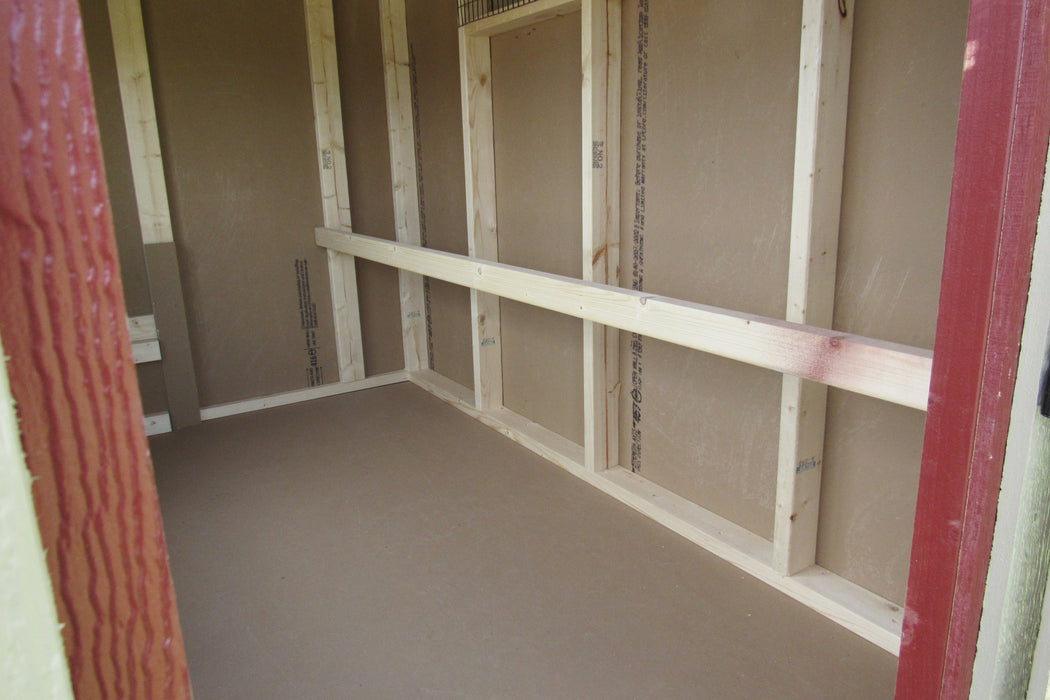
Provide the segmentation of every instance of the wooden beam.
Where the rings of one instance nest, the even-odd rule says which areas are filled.
[[[621,0],[583,0],[581,23],[582,80],[583,266],[582,280],[618,286],[619,278],[619,181],[620,103],[620,36]],[[618,464],[618,445],[619,357],[618,332],[592,321],[583,321],[585,465],[592,470],[603,470]]]
[[[1026,304],[1028,296],[1034,241],[1050,136],[1050,5],[1044,0],[971,2],[969,17],[955,160],[935,344],[934,368],[919,484],[897,693],[901,698],[969,696],[998,498]]]
[[[581,0],[534,0],[534,2],[481,19],[464,26],[461,30],[474,37],[489,37],[572,13],[581,10]]]
[[[416,134],[413,119],[409,50],[405,4],[404,0],[379,0],[387,116],[389,136],[396,238],[399,242],[422,246],[415,152]],[[430,363],[426,333],[427,319],[423,276],[399,270],[399,280],[405,365],[406,370],[411,371],[428,368]]]
[[[840,0],[805,0],[803,7],[795,149],[793,196],[786,321],[828,328],[832,327],[840,214],[854,9]],[[815,564],[825,421],[827,386],[785,374],[782,386],[777,492],[774,520],[774,566],[788,576]]]
[[[488,37],[472,35],[465,27],[459,30],[460,62],[460,78],[464,139],[465,184],[467,208],[468,252],[473,259],[498,261],[498,248],[494,156],[490,46]],[[498,297],[471,289],[472,336],[474,371],[475,405],[478,410],[495,410],[503,407],[502,364],[502,342],[500,326],[500,305]]]
[[[158,335],[155,320],[153,315],[141,315],[143,316],[129,317],[127,321],[130,339],[132,343],[157,339]]]
[[[149,63],[145,39],[140,0],[108,0],[108,8],[129,150],[131,167],[143,242],[147,244],[173,242],[173,236]]]
[[[408,246],[362,235],[318,228],[316,238],[319,245],[484,292],[728,358],[919,409],[926,407],[932,359],[930,351],[755,315],[575,279],[449,253]]]
[[[584,448],[504,408],[489,412],[474,409],[471,391],[432,371],[408,374],[412,382],[583,480],[751,575],[781,591],[891,653],[899,650],[902,615],[900,607],[815,565],[793,577],[781,576],[772,565],[772,548],[769,541],[620,466],[597,472],[584,465]]]
[[[350,231],[352,227],[347,166],[341,110],[334,19],[331,0],[304,0],[319,170],[324,226]],[[328,254],[328,267],[333,309],[340,382],[359,381],[365,377],[365,371],[355,263],[352,257]]]
[[[206,407],[201,409],[201,418],[205,421],[281,406],[304,402],[403,382],[408,380],[404,370],[399,370],[394,372],[376,375],[360,380],[347,382],[331,383],[313,387]]]
[[[132,346],[133,359],[136,364],[146,363],[161,360],[161,351],[154,316],[150,315],[131,317],[127,319],[129,333]]]
[[[134,187],[144,250],[151,301],[157,326],[165,338],[162,365],[166,397],[173,424],[178,428],[199,423],[199,401],[188,325],[173,235],[141,8],[139,0],[108,0],[108,8]]]

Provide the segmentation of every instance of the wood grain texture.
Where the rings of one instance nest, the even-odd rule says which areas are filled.
[[[619,466],[597,471],[585,464],[584,448],[507,409],[487,412],[474,409],[471,391],[432,371],[409,373],[410,381],[546,459],[687,539],[891,653],[899,650],[902,612],[900,607],[820,567],[813,566],[793,576],[783,576],[773,566],[772,547],[769,541],[668,490]]]
[[[416,152],[416,126],[413,119],[409,50],[405,0],[379,0],[387,118],[390,148],[392,188],[397,241],[414,245],[422,245],[420,204],[418,194]],[[403,343],[406,371],[416,371],[430,367],[426,330],[428,324],[424,282],[421,276],[401,271],[399,275]]]
[[[583,0],[581,11],[582,123],[582,176],[583,183],[582,280],[614,285],[619,283],[620,81],[621,3],[617,0]],[[586,320],[584,324],[584,389],[585,461],[589,469],[602,470],[618,465],[619,389],[619,340],[617,331]]]
[[[0,161],[4,172],[0,193],[0,326],[10,361],[11,390],[18,406],[28,469],[35,478],[34,496],[55,593],[76,697],[189,698],[191,693],[130,346],[111,218],[77,2],[70,0],[43,0],[0,4],[0,22],[7,34],[0,46],[0,113]]]
[[[464,27],[471,35],[479,37],[489,37],[579,11],[581,6],[581,0],[535,0],[532,2],[470,23]]]
[[[931,364],[930,351],[779,320],[560,276],[438,251],[403,245],[367,236],[317,228],[316,239],[321,246],[446,281],[483,292],[666,341],[705,352],[915,408],[925,409]]]
[[[468,249],[470,256],[486,260],[498,260],[498,251],[492,101],[492,79],[490,41],[487,37],[477,37],[462,27],[459,31],[461,101],[464,141],[465,191],[466,196]],[[503,407],[502,340],[500,322],[500,306],[498,297],[471,290],[471,311],[476,407],[480,410],[495,410]]]
[[[181,280],[174,244],[173,232],[144,26],[140,0],[109,0],[108,8],[129,154],[151,300],[156,322],[164,336],[161,364],[169,413],[176,428],[199,423],[199,399]]]
[[[799,81],[786,320],[826,328],[832,327],[840,217],[853,18],[852,7],[842,16],[839,3],[828,0],[810,0],[804,3],[799,72]],[[774,561],[783,574],[793,574],[815,564],[827,398],[827,388],[785,374],[782,387],[777,492],[774,521]]]
[[[1018,2],[975,0],[971,3],[956,155],[931,388],[910,569],[897,689],[899,698],[966,697],[969,693],[1005,450],[1050,128],[1050,14],[1045,0]]]
[[[324,225],[351,230],[352,226],[348,174],[340,94],[333,10],[331,0],[305,0],[308,54],[310,68]],[[327,255],[340,382],[357,381],[365,377],[364,356],[356,268],[352,257]]]

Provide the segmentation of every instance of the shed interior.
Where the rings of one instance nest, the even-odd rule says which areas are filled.
[[[380,386],[411,382],[893,655],[899,647],[950,191],[968,6],[963,0],[792,1],[544,0],[479,7],[484,17],[459,28],[456,0],[285,0],[270,3],[112,0],[82,3],[97,109],[145,412],[151,431],[193,445],[200,421],[364,390],[333,421],[368,422],[370,396],[383,403]],[[192,459],[163,467],[187,473],[158,477],[163,499],[165,483],[212,479]],[[481,474],[494,453],[476,453]]]

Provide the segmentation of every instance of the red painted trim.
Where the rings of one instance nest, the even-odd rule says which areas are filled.
[[[964,76],[934,361],[897,688],[898,698],[963,698],[969,695],[1002,470],[1050,129],[1050,13],[1047,0],[972,0],[970,8],[967,60]]]
[[[35,478],[33,493],[59,611],[75,694],[81,698],[190,698],[190,687],[126,323],[126,315],[77,0],[8,0],[0,3],[0,218],[0,334],[9,357],[8,373],[19,416],[27,466]]]

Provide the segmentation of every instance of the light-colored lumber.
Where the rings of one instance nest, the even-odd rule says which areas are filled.
[[[394,372],[376,375],[361,380],[326,384],[314,387],[262,397],[205,407],[201,409],[201,420],[209,420],[307,401],[403,382],[408,379],[404,369]]]
[[[319,245],[491,294],[629,331],[778,372],[786,373],[924,411],[927,403],[932,363],[932,351],[794,323],[565,277],[392,242],[361,235],[318,228],[316,236]]]
[[[151,436],[168,433],[172,432],[172,426],[169,413],[162,413],[152,414],[144,416],[145,432],[147,436]]]
[[[396,238],[399,242],[422,246],[417,181],[417,165],[415,160],[416,126],[413,121],[410,66],[405,0],[379,0],[387,117],[389,138]],[[428,347],[426,334],[427,322],[423,278],[419,275],[399,270],[399,282],[405,367],[409,372],[429,367]]]
[[[597,472],[585,466],[583,448],[505,408],[490,412],[478,411],[473,405],[470,390],[432,371],[409,373],[409,380],[583,480],[762,581],[781,591],[891,653],[898,654],[903,613],[898,606],[815,565],[795,576],[783,576],[772,566],[772,544],[765,539],[620,466]]]
[[[350,231],[352,227],[346,155],[341,110],[333,11],[331,0],[304,0],[317,148],[324,226]],[[340,381],[356,381],[365,378],[365,371],[355,265],[353,258],[328,254],[328,264]]]
[[[159,344],[132,348],[143,361],[162,360],[162,371],[170,414],[177,428],[198,422],[199,406],[187,319],[176,257],[172,227],[141,6],[140,0],[108,0],[107,4],[135,197],[155,323],[166,336],[165,358],[161,358]]]
[[[459,30],[461,96],[464,136],[465,187],[466,192],[468,248],[471,258],[494,261],[498,260],[498,249],[494,158],[490,43],[488,37],[471,35],[464,27]],[[472,288],[471,293],[471,308],[475,403],[478,410],[494,410],[503,407],[502,367],[502,346],[499,298]]]
[[[141,315],[143,316],[128,317],[127,322],[130,339],[132,343],[140,341],[155,340],[158,336],[154,315]]]
[[[108,5],[117,71],[130,156],[130,162],[143,242],[147,244],[172,242],[173,236],[149,64],[145,39],[140,0],[109,0]]]
[[[140,364],[158,361],[162,359],[160,342],[157,340],[142,340],[131,343],[134,364]]]
[[[839,0],[805,0],[803,7],[791,229],[786,320],[829,329],[832,325],[840,215],[853,17],[851,3],[842,17]],[[774,565],[782,574],[793,574],[815,564],[827,391],[827,386],[785,374],[782,385],[781,412],[776,503],[774,519]]]
[[[891,653],[899,654],[903,611],[900,607],[816,565],[793,576],[783,576],[772,565],[772,553],[770,543],[747,530],[621,467],[617,467],[596,475],[595,484],[618,499],[751,575],[779,590]]]
[[[489,37],[572,13],[580,10],[582,0],[535,0],[535,1],[517,8],[507,10],[495,15],[477,20],[464,26],[460,31],[465,31],[476,37]]]
[[[161,351],[154,315],[142,315],[144,316],[131,317],[127,319],[129,334],[131,342],[133,359],[136,364],[158,361],[161,359]]]
[[[582,470],[584,455],[583,447],[552,431],[504,407],[487,411],[478,410],[474,405],[474,394],[467,388],[431,370],[408,373],[408,380],[424,389],[551,462],[573,472]]]
[[[582,279],[617,286],[619,262],[620,23],[621,7],[620,0],[583,0],[581,13],[582,119],[582,170],[583,176]],[[584,321],[584,397],[585,463],[589,469],[602,470],[618,464],[618,439],[619,361],[618,334],[615,330],[591,321]]]

